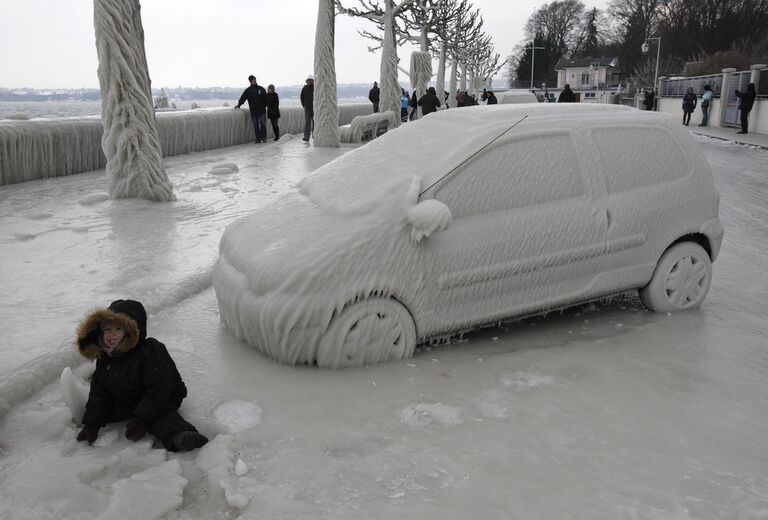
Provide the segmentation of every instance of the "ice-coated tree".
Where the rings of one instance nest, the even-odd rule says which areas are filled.
[[[153,106],[150,81],[145,52],[139,0],[94,0],[94,20],[96,44],[99,63],[98,72],[102,104],[102,123],[104,128],[102,147],[107,160],[106,169],[109,185],[110,198],[141,198],[158,201],[174,200],[172,185],[163,168],[161,150]]]
[[[414,52],[411,54],[410,73],[411,88],[415,90],[417,99],[420,99],[426,92],[427,86],[432,76],[432,67],[431,54],[428,52]],[[419,115],[421,115],[421,110],[419,107]]]
[[[340,142],[338,125],[337,84],[335,68],[335,0],[319,0],[316,30],[314,58],[315,89],[314,94],[314,146],[331,147],[340,147]]]
[[[379,83],[380,87],[380,112],[392,111],[395,115],[400,114],[400,106],[401,88],[398,82],[398,62],[395,18],[411,5],[415,0],[401,0],[397,3],[393,0],[358,0],[361,6],[360,8],[345,8],[340,0],[335,0],[339,12],[351,16],[364,18],[374,22],[383,28],[383,36],[380,41],[382,52]],[[395,124],[400,124],[400,118],[395,116],[393,120]],[[367,32],[362,35],[368,36]]]

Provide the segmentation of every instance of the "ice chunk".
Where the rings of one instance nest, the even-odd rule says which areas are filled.
[[[242,476],[246,474],[248,470],[248,466],[247,465],[242,459],[238,459],[235,465],[234,471],[237,476]]]
[[[80,205],[87,206],[95,204],[104,201],[109,200],[109,195],[104,192],[99,193],[94,193],[83,197],[78,201]]]
[[[127,520],[131,519],[144,520],[158,519],[170,511],[181,506],[182,502],[182,494],[188,480],[181,476],[181,469],[178,460],[174,459],[163,464],[135,474],[127,479],[121,480],[112,485],[114,495],[107,508],[98,520]]]
[[[441,403],[416,403],[407,406],[400,413],[400,421],[408,425],[421,427],[426,426],[434,423],[448,425],[458,425],[464,422],[461,416],[461,409],[445,405]]]
[[[214,418],[224,431],[228,433],[236,433],[254,427],[260,423],[262,410],[255,402],[251,402],[239,400],[234,400],[218,406],[214,413]]]
[[[73,374],[69,367],[65,367],[60,377],[60,387],[62,398],[70,410],[72,415],[72,419],[75,424],[80,424],[85,411],[85,406],[87,402],[90,388],[90,385]]]

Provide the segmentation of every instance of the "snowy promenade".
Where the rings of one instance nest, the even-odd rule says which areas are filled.
[[[634,297],[472,333],[454,344],[421,349],[413,359],[368,368],[334,371],[280,365],[235,339],[221,324],[209,274],[223,229],[235,218],[291,189],[306,174],[350,148],[317,149],[291,137],[264,145],[249,144],[173,157],[165,161],[179,201],[170,204],[106,199],[104,171],[0,187],[0,321],[0,483],[0,519],[277,519],[574,519],[595,520],[768,518],[768,276],[764,273],[768,260],[768,150],[700,136],[695,138],[714,171],[726,234],[709,295],[700,311],[664,316],[646,312]],[[148,333],[167,344],[191,392],[181,412],[214,441],[199,452],[178,455],[151,448],[151,441],[132,443],[124,438],[124,423],[104,428],[96,447],[79,444],[56,380],[64,365],[85,376],[89,369],[76,358],[72,341],[76,324],[86,311],[121,296],[142,300],[150,313]],[[225,174],[224,163],[236,163],[239,171]]]

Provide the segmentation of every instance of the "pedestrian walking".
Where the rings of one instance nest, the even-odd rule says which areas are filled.
[[[265,142],[267,133],[266,128],[266,90],[258,84],[255,76],[251,75],[248,78],[250,86],[244,90],[237,104],[234,108],[238,110],[247,99],[251,118],[255,134],[255,143]]]
[[[418,101],[418,105],[422,107],[422,115],[425,116],[432,112],[436,112],[441,105],[439,98],[438,98],[434,87],[429,87],[426,92]]]
[[[303,141],[308,142],[313,129],[313,106],[314,84],[314,76],[310,74],[306,79],[306,81],[300,93],[300,100],[301,104],[304,109],[305,119],[303,138]]]
[[[401,88],[402,95],[400,99],[401,105],[401,122],[407,122],[408,118],[409,96],[406,90]]]
[[[683,118],[683,125],[689,126],[691,115],[694,111],[697,105],[697,97],[694,92],[693,87],[689,87],[686,93],[683,98],[682,102]]]

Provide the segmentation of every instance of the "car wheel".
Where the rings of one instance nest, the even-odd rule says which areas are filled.
[[[640,297],[646,307],[653,311],[660,312],[671,312],[697,308],[703,301],[710,286],[712,274],[711,262],[708,254],[701,246],[693,242],[681,242],[670,247],[662,256],[658,263],[650,282],[640,290]]]
[[[328,329],[321,339],[319,344],[316,359],[319,367],[334,368],[374,364],[392,360],[412,357],[416,342],[416,331],[414,322],[409,312],[402,304],[391,298],[372,298],[349,305],[337,316],[333,319]]]

